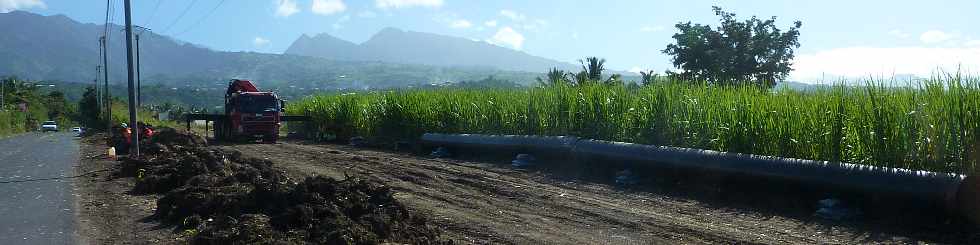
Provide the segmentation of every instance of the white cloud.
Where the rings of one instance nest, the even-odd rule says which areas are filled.
[[[253,45],[256,47],[262,47],[266,45],[271,41],[262,37],[255,37],[253,40]]]
[[[642,32],[655,32],[659,31],[664,30],[664,27],[662,26],[644,26],[640,28],[641,33]]]
[[[5,13],[21,9],[38,8],[42,8],[42,9],[47,7],[45,3],[41,0],[0,0],[0,13]]]
[[[972,47],[980,47],[980,40],[970,40],[965,43],[965,46]]]
[[[375,0],[376,7],[383,9],[396,8],[413,7],[417,6],[426,7],[440,7],[444,4],[443,0]]]
[[[295,1],[291,0],[278,0],[276,14],[276,16],[283,17],[287,17],[299,12],[299,9]]]
[[[484,22],[484,25],[488,27],[496,27],[498,24],[499,23],[495,20],[490,20],[492,21],[488,21]]]
[[[525,15],[512,10],[504,9],[499,12],[499,14],[512,20],[517,21],[522,21],[527,18],[526,17]]]
[[[373,18],[377,17],[377,14],[374,12],[369,10],[365,10],[358,13],[358,17],[363,18]]]
[[[344,23],[348,22],[351,18],[352,17],[348,14],[341,17],[334,23],[332,24],[332,28],[336,30],[339,29],[343,28]]]
[[[312,2],[311,11],[316,14],[325,15],[330,15],[341,12],[345,11],[347,7],[342,0],[313,0]]]
[[[920,40],[925,43],[937,43],[947,41],[955,38],[959,35],[954,33],[952,34],[937,30],[931,30],[925,32],[920,35]]]
[[[519,50],[521,49],[524,41],[525,41],[525,37],[510,27],[501,27],[488,42],[498,45],[505,44]]]
[[[911,34],[905,32],[901,30],[896,29],[888,32],[888,34],[896,37],[903,38],[903,39],[911,37]]]
[[[965,72],[980,72],[980,47],[962,48],[914,47],[879,48],[875,47],[850,47],[822,51],[811,54],[800,55],[795,59],[791,76],[794,80],[820,80],[825,73],[829,78],[837,78],[834,76],[857,77],[880,76],[890,76],[894,74],[911,74],[924,77],[932,75],[937,69],[948,72],[954,72],[960,69]]]
[[[463,19],[459,19],[454,21],[453,20],[450,24],[450,27],[460,29],[464,29],[469,28],[473,26],[471,22],[467,20]]]

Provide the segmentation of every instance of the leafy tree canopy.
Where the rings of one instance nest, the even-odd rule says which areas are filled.
[[[713,11],[720,18],[721,26],[714,29],[709,25],[682,23],[675,25],[679,32],[671,37],[676,41],[661,52],[673,56],[673,65],[683,71],[677,75],[684,79],[701,80],[717,84],[729,85],[750,82],[767,87],[773,87],[776,81],[784,79],[792,70],[790,61],[794,58],[794,49],[800,46],[798,40],[801,21],[796,21],[786,32],[775,26],[775,16],[765,20],[759,19],[755,16],[745,21],[738,21],[733,13],[723,11],[720,7],[714,6]]]

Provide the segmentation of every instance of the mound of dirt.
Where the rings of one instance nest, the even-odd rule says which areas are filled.
[[[178,145],[186,147],[202,147],[207,146],[207,141],[204,137],[185,131],[172,128],[162,128],[155,132],[154,133],[151,142],[167,145]]]
[[[393,193],[388,187],[373,185],[363,180],[350,178],[343,180],[320,177],[313,177],[306,179],[283,197],[288,198],[289,206],[285,211],[274,215],[272,221],[276,226],[291,230],[305,230],[307,240],[322,244],[372,244],[389,240],[415,244],[432,243],[438,240],[438,232],[422,217],[413,214],[404,206],[393,198]]]
[[[375,244],[384,242],[419,243],[440,243],[438,230],[423,217],[411,212],[393,197],[393,191],[386,187],[355,178],[342,180],[320,177],[308,178],[298,184],[290,180],[269,161],[242,157],[240,152],[209,148],[191,137],[178,133],[166,133],[164,139],[153,139],[157,150],[138,158],[124,160],[119,175],[137,177],[137,182],[132,192],[139,194],[165,194],[158,200],[155,216],[164,222],[183,228],[199,231],[193,240],[202,244],[257,243],[270,243]],[[172,130],[161,130],[161,132],[177,132]]]

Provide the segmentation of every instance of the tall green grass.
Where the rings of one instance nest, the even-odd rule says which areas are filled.
[[[753,87],[726,87],[680,82],[664,82],[642,87],[598,85],[576,86],[557,86],[522,89],[454,89],[410,90],[316,95],[291,104],[288,113],[311,115],[315,130],[335,134],[339,137],[362,136],[384,141],[415,139],[425,132],[500,134],[570,135],[588,138],[819,160],[842,161],[870,165],[970,174],[975,171],[980,150],[980,84],[977,79],[957,77],[937,77],[919,84],[902,87],[886,86],[873,81],[864,86],[852,87],[841,86],[804,92],[785,89],[770,90]]]

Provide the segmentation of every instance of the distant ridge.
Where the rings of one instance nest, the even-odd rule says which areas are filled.
[[[546,69],[537,70],[533,73],[509,71],[487,68],[457,68],[421,65],[416,62],[403,62],[383,63],[384,58],[352,59],[363,54],[358,52],[359,45],[325,35],[299,37],[290,49],[312,52],[321,47],[330,47],[323,53],[305,56],[248,52],[231,52],[214,50],[151,32],[141,34],[141,71],[144,82],[183,85],[205,82],[225,81],[233,77],[269,82],[298,84],[310,87],[362,88],[392,87],[466,80],[478,80],[491,75],[516,82],[529,83]],[[105,26],[89,23],[80,23],[63,15],[44,16],[24,11],[13,11],[0,15],[0,76],[16,76],[27,79],[90,83],[96,78],[96,66],[101,65],[98,42]],[[112,36],[109,43],[110,83],[120,84],[125,81],[125,55],[122,34]],[[114,24],[109,26],[113,33],[121,33],[122,27]],[[325,59],[312,56],[347,57],[339,59]],[[545,65],[547,60],[536,59]]]
[[[407,31],[389,27],[381,30],[364,43],[357,44],[337,38],[325,33],[319,34],[313,37],[302,35],[286,50],[285,54],[319,57],[336,60],[363,61],[376,61],[389,63],[412,64],[457,67],[481,67],[505,70],[535,72],[544,72],[551,68],[556,67],[567,70],[577,70],[578,66],[571,64],[535,56],[520,51],[494,45],[485,42],[456,37],[421,32]]]

